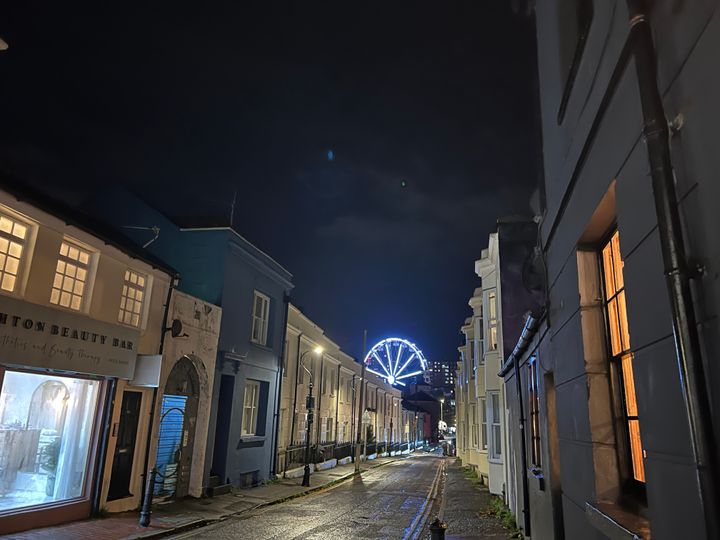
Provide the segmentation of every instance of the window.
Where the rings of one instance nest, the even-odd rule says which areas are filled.
[[[535,357],[531,357],[528,367],[528,395],[530,414],[531,456],[531,462],[534,469],[542,469],[540,433],[539,406],[538,379],[537,361]]]
[[[501,421],[501,412],[500,408],[499,395],[496,391],[492,393],[489,393],[490,399],[490,414],[491,426],[490,453],[489,457],[493,459],[501,459],[502,455]]]
[[[267,340],[269,317],[270,298],[265,295],[256,291],[254,292],[253,315],[251,341],[263,345],[267,345]]]
[[[146,293],[146,287],[147,277],[128,269],[125,273],[125,278],[118,317],[119,322],[136,327],[140,326],[143,310],[142,311]]]
[[[610,362],[614,363],[621,387],[617,389],[622,398],[626,445],[630,451],[630,469],[634,480],[644,484],[645,478],[643,456],[644,454],[640,434],[640,424],[638,416],[633,371],[633,355],[630,351],[630,339],[628,327],[623,271],[624,264],[620,253],[619,234],[615,231],[608,242],[603,246],[601,252],[604,295],[603,295],[609,333],[609,346],[611,353]]]
[[[471,443],[473,448],[478,448],[478,428],[476,410],[476,405],[470,405],[470,413],[471,435]]]
[[[488,436],[487,415],[487,402],[485,398],[480,398],[481,408],[481,446],[482,450],[487,450],[488,444]]]
[[[259,399],[260,389],[260,385],[258,381],[248,380],[245,386],[244,404],[242,430],[242,435],[249,436],[255,435],[257,431],[257,422]]]
[[[562,124],[567,106],[575,81],[589,33],[593,17],[593,0],[559,0],[558,5],[558,10],[560,58],[559,57],[561,74],[565,78],[562,83],[564,88],[558,113],[557,123]]]
[[[295,440],[293,444],[304,443],[306,438],[306,425],[307,413],[296,413],[295,418],[296,416],[296,425],[298,426],[297,437],[296,442]]]
[[[333,440],[334,428],[334,419],[330,417],[328,417],[326,423],[326,436],[328,441]]]
[[[3,465],[0,475],[3,491],[1,507],[3,511],[78,498],[88,494],[86,490],[90,456],[95,446],[94,433],[95,418],[101,386],[99,381],[45,374],[8,371],[4,373],[0,398],[0,446],[3,456]]]
[[[488,337],[487,342],[488,346],[488,350],[497,350],[498,346],[497,323],[497,308],[496,293],[493,291],[488,294]]]
[[[26,243],[29,233],[29,227],[3,214],[0,214],[0,289],[7,292],[13,293],[18,291],[20,270],[23,260],[23,256],[26,250]]]
[[[289,350],[289,343],[287,339],[286,339],[284,344],[282,364],[282,371],[283,377],[287,377],[288,360]]]
[[[68,240],[64,240],[61,244],[50,300],[52,304],[78,311],[83,308],[84,296],[87,289],[92,256],[91,252]]]

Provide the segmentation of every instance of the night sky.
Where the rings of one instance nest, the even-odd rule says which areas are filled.
[[[537,181],[534,82],[534,35],[530,23],[513,15],[508,0],[439,2],[171,2],[105,3],[17,2],[0,10],[0,35],[11,45],[0,57],[0,169],[78,205],[88,192],[110,184],[124,184],[183,225],[228,225],[232,196],[237,193],[234,227],[295,275],[293,301],[350,354],[360,355],[363,328],[368,328],[370,342],[396,333],[414,340],[430,358],[456,358],[460,324],[470,312],[466,302],[479,282],[472,269],[499,215],[529,213],[528,198]]]

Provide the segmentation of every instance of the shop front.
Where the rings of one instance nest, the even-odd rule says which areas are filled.
[[[131,328],[110,324],[66,311],[2,296],[0,304],[0,534],[89,517],[91,512],[101,450],[107,435],[108,396],[115,380],[133,378],[139,332]]]

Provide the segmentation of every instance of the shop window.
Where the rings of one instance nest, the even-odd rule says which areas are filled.
[[[490,399],[490,447],[489,458],[497,460],[502,459],[501,413],[499,395],[497,392],[489,393]]]
[[[623,404],[622,413],[623,417],[625,446],[629,449],[629,459],[631,475],[630,482],[644,485],[645,479],[644,463],[643,459],[644,455],[640,434],[640,422],[638,417],[633,370],[633,355],[631,351],[627,315],[623,270],[624,263],[620,251],[619,235],[616,230],[601,248],[601,270],[604,294],[603,300],[607,322],[610,359],[620,383],[615,390]]]
[[[91,252],[68,240],[64,240],[61,244],[50,300],[52,304],[79,311],[83,308],[84,300],[88,287],[88,282],[92,257]]]
[[[80,498],[86,495],[87,474],[90,467],[89,458],[93,444],[92,437],[100,387],[99,381],[21,372],[6,371],[0,393],[0,512]]]
[[[267,345],[267,341],[269,318],[269,313],[270,299],[265,295],[257,291],[254,292],[253,311],[253,317],[251,339],[252,341],[261,345]]]
[[[19,285],[20,273],[27,248],[26,244],[29,233],[29,229],[27,225],[16,220],[4,214],[0,214],[0,289],[5,292],[14,293],[18,291]]]
[[[143,275],[128,269],[125,272],[124,282],[118,319],[120,323],[136,327],[140,326],[143,314],[143,308],[147,295],[147,277]]]
[[[541,469],[542,467],[539,410],[538,375],[538,366],[536,358],[532,357],[528,366],[528,393],[530,424],[531,446],[531,461],[533,469]]]
[[[249,436],[254,436],[257,432],[257,428],[258,410],[260,394],[260,384],[258,381],[248,380],[245,385],[244,406],[242,429],[242,435]]]

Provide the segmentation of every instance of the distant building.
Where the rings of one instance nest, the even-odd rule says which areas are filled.
[[[450,362],[445,360],[433,360],[428,362],[428,381],[431,387],[454,389],[455,381],[455,374],[454,369]]]

